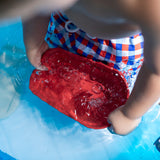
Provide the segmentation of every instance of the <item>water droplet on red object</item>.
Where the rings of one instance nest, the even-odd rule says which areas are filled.
[[[99,94],[103,91],[103,87],[99,84],[96,84],[92,86],[92,91],[97,94]]]

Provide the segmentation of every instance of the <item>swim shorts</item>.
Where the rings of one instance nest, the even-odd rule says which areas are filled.
[[[89,36],[88,34],[81,29],[80,29],[71,21],[68,18],[64,13],[60,12],[55,12],[51,14],[51,16],[47,33],[45,39],[48,44],[50,48],[55,48],[60,47],[75,54],[81,55],[96,61],[100,61],[113,68],[116,69],[122,73],[127,81],[130,92],[132,89],[138,73],[142,65],[143,61],[143,52],[144,40],[142,34],[140,33],[134,36],[118,39],[105,40],[94,37]]]

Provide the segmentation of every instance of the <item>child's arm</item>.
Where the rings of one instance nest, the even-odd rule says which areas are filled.
[[[23,34],[25,46],[26,48],[27,56],[32,65],[36,68],[41,70],[45,70],[46,69],[44,65],[43,67],[41,64],[41,57],[44,52],[48,49],[48,45],[45,41],[44,39],[47,32],[48,23],[49,23],[50,16],[38,15],[37,15],[27,21],[23,21]]]
[[[141,12],[141,9],[133,12],[138,14],[137,19],[135,14],[130,17],[137,21],[137,22],[141,26],[144,37],[144,63],[141,69],[137,79],[133,90],[125,106],[111,113],[109,117],[109,120],[112,124],[113,130],[114,128],[115,133],[123,135],[127,134],[130,132],[139,124],[141,116],[143,116],[145,112],[147,112],[150,107],[159,99],[160,95],[160,17],[159,19],[160,13],[160,6],[158,1],[156,0],[149,2],[152,4],[148,5],[149,1],[143,1],[144,3],[143,9],[143,14],[139,12]],[[154,8],[150,8],[151,6],[153,7],[154,5]],[[146,16],[149,15],[150,17]],[[158,4],[159,8],[157,6]]]
[[[25,19],[33,16],[41,11],[46,12],[50,11],[51,12],[58,9],[64,9],[68,8],[76,2],[78,0],[62,0],[64,1],[58,0],[0,0],[0,19],[8,18],[12,18],[18,16],[23,16]]]

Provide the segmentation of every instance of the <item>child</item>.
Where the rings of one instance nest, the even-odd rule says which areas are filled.
[[[43,12],[48,13],[46,12],[52,11],[56,9],[65,9],[72,5],[77,1],[75,0],[62,0],[64,1],[56,0],[25,0],[21,1],[17,0],[1,0],[0,3],[0,19],[3,20],[7,18],[13,18],[16,16],[23,16],[23,18],[28,19],[28,18],[33,16],[38,12]]]
[[[123,0],[119,1],[103,0],[81,0],[65,12],[68,16],[76,25],[76,26],[61,12],[52,13],[47,34],[45,38],[45,34],[47,29],[47,25],[49,17],[40,15],[36,16],[29,21],[24,23],[24,39],[26,46],[27,54],[30,61],[35,67],[40,69],[45,70],[45,66],[41,66],[40,61],[42,54],[50,47],[55,47],[59,46],[72,52],[81,55],[107,62],[107,65],[114,67],[124,74],[130,87],[134,86],[130,96],[126,104],[113,112],[109,116],[109,120],[113,128],[115,133],[122,135],[128,134],[130,132],[140,123],[141,118],[148,109],[157,101],[160,96],[160,19],[160,0],[147,1],[145,0],[140,1],[136,0],[129,1]],[[134,84],[134,78],[138,74],[135,84]],[[144,53],[143,50],[143,36],[144,38]],[[143,53],[144,55],[144,63],[143,60]]]

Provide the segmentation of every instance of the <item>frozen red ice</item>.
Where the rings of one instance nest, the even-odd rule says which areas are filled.
[[[44,101],[66,115],[74,119],[89,128],[98,129],[108,127],[107,119],[110,112],[111,112],[119,106],[124,105],[129,95],[129,93],[125,79],[121,73],[114,69],[107,66],[100,62],[96,62],[89,59],[72,53],[64,50],[60,48],[50,49],[46,51],[42,58],[42,64],[48,68],[48,71],[44,71],[34,70],[31,76],[30,81],[30,88],[32,92]]]

